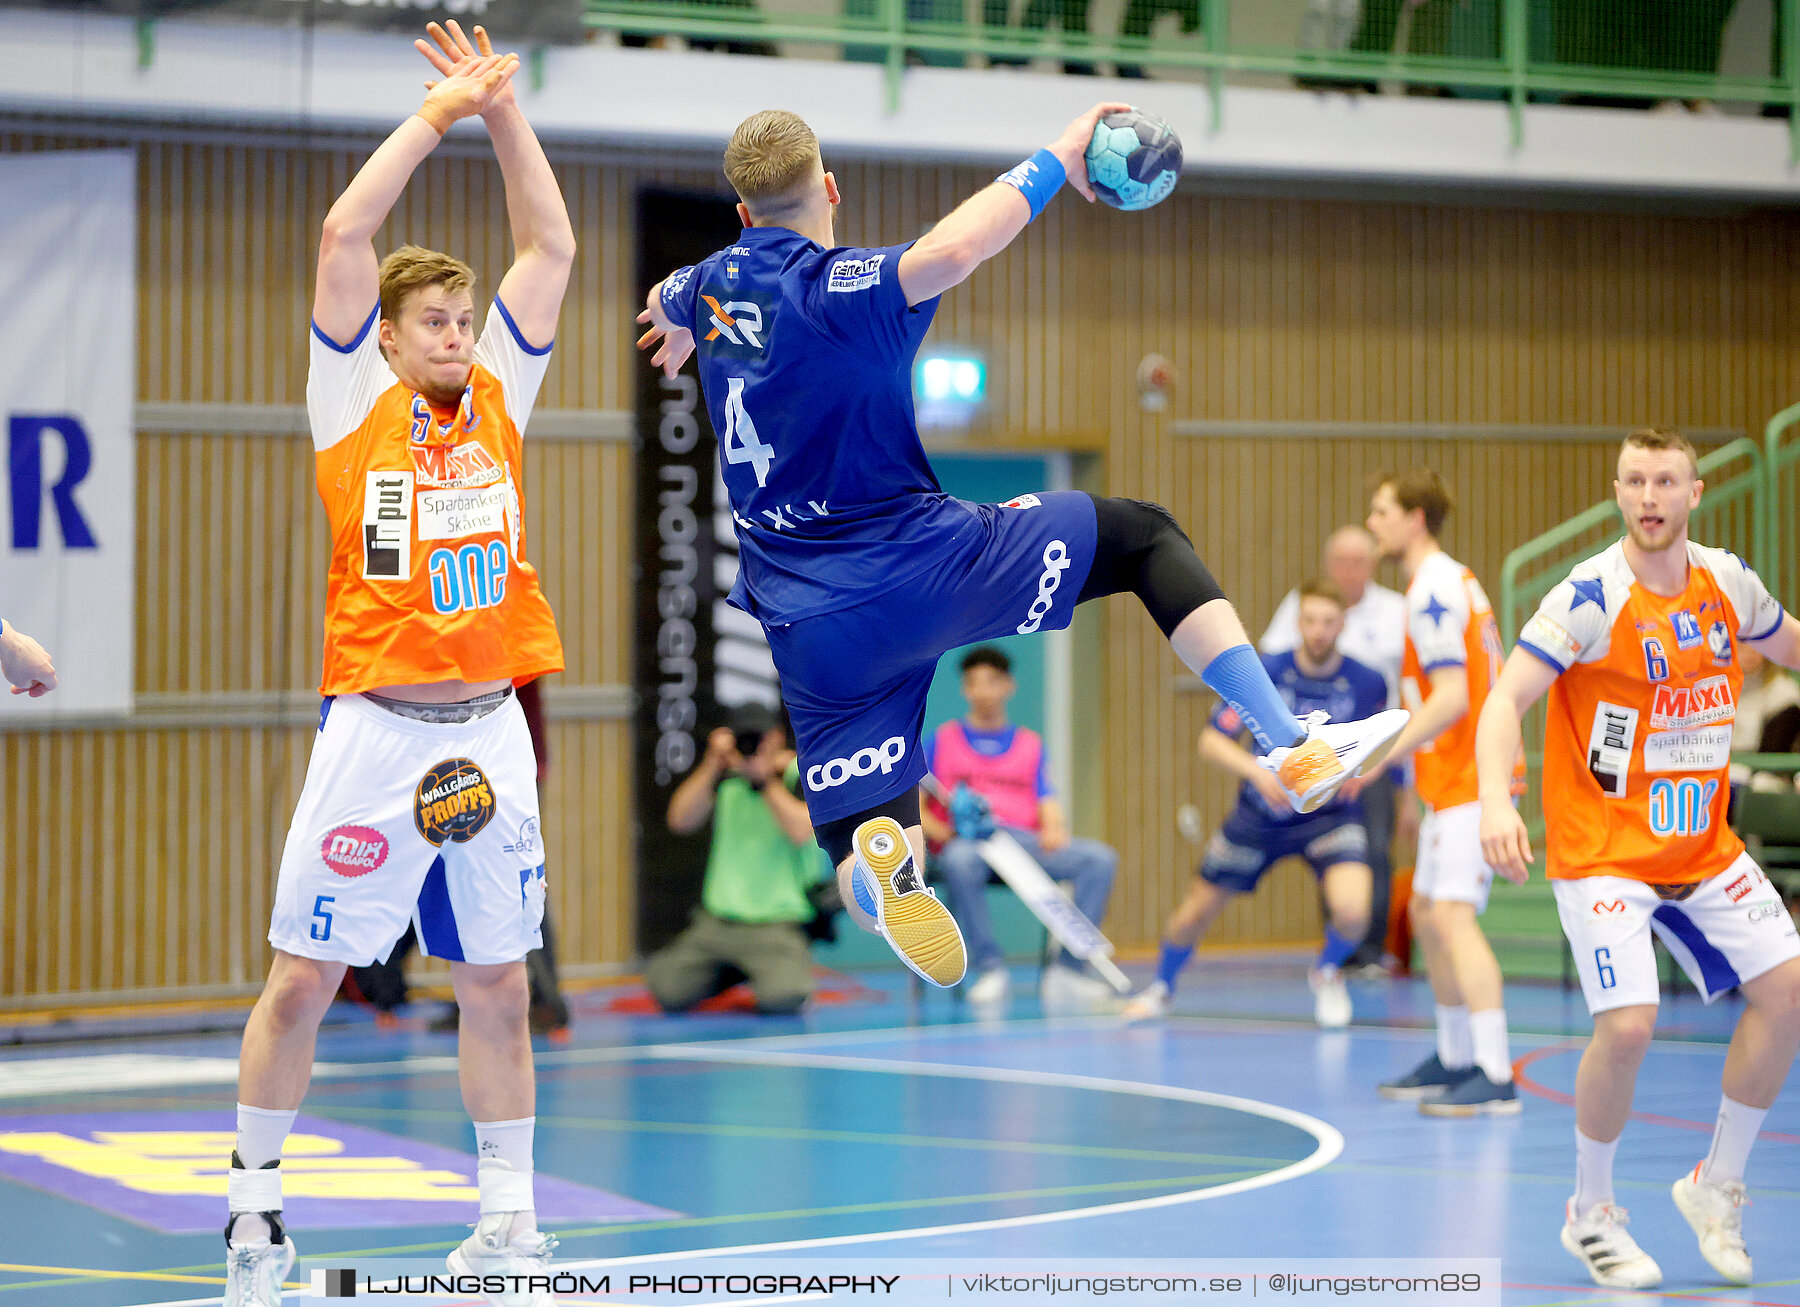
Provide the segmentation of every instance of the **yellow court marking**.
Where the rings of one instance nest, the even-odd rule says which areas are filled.
[[[111,1280],[141,1280],[209,1285],[220,1285],[226,1282],[223,1276],[208,1276],[186,1275],[163,1272],[134,1272],[89,1268],[78,1268],[0,1263],[0,1272],[71,1276]]]

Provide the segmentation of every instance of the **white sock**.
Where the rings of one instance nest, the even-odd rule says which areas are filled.
[[[1769,1109],[1759,1109],[1736,1101],[1722,1094],[1711,1148],[1701,1167],[1700,1178],[1714,1184],[1742,1180],[1749,1154]]]
[[[1512,1081],[1512,1073],[1505,1013],[1503,1007],[1469,1014],[1467,1018],[1471,1040],[1473,1061],[1493,1082],[1502,1084]]]
[[[535,1116],[506,1121],[474,1123],[479,1158],[478,1181],[482,1197],[481,1209],[484,1217],[507,1213],[512,1218],[504,1239],[509,1242],[537,1229],[533,1200],[531,1194]]]
[[[1576,1142],[1576,1188],[1574,1203],[1577,1217],[1583,1217],[1597,1205],[1612,1203],[1614,1197],[1612,1173],[1613,1160],[1618,1144],[1618,1139],[1604,1143],[1588,1138],[1577,1125],[1575,1132]]]
[[[235,1148],[244,1169],[253,1171],[280,1157],[283,1144],[297,1116],[297,1110],[277,1110],[260,1108],[238,1103]]]
[[[1465,1006],[1448,1006],[1440,1004],[1436,1006],[1437,1040],[1438,1057],[1443,1066],[1452,1070],[1467,1068],[1474,1061],[1469,1009]]]
[[[505,1162],[515,1172],[528,1173],[534,1170],[533,1152],[535,1116],[513,1120],[490,1122],[474,1122],[478,1157],[483,1160],[495,1158]]]
[[[232,1244],[265,1242],[272,1238],[272,1228],[260,1212],[280,1209],[279,1173],[261,1174],[266,1164],[279,1159],[282,1147],[297,1115],[297,1110],[264,1109],[238,1103],[235,1150],[242,1168],[233,1167],[228,1182],[228,1211],[240,1214],[230,1224]],[[259,1196],[249,1196],[253,1189]]]

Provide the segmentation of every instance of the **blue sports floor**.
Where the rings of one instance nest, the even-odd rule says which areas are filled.
[[[648,1254],[804,1249],[813,1258],[1499,1257],[1506,1304],[1705,1302],[1800,1304],[1800,1099],[1789,1086],[1751,1160],[1746,1234],[1759,1279],[1749,1290],[1719,1285],[1669,1198],[1669,1184],[1705,1153],[1735,1001],[1707,1010],[1688,993],[1668,999],[1617,1163],[1619,1199],[1667,1279],[1658,1295],[1599,1291],[1557,1241],[1572,1174],[1572,1079],[1588,1021],[1578,995],[1545,985],[1513,984],[1507,998],[1526,1109],[1519,1118],[1436,1121],[1376,1096],[1374,1085],[1430,1052],[1429,995],[1420,981],[1353,982],[1357,1023],[1328,1035],[1312,1027],[1302,957],[1204,957],[1188,969],[1171,1019],[1133,1028],[1107,1018],[1041,1019],[1023,969],[1007,1021],[975,1022],[965,1005],[937,991],[916,1003],[894,971],[856,977],[848,1000],[797,1018],[610,1016],[617,988],[579,993],[572,1041],[539,1047],[539,1204],[561,1241],[557,1262],[613,1265]],[[224,1158],[229,1154],[236,1037],[127,1032],[112,1038],[17,1045],[0,1064],[0,1307],[218,1303]],[[285,1164],[290,1226],[302,1256],[289,1282],[360,1255],[441,1259],[473,1220],[471,1135],[458,1098],[453,1036],[428,1033],[429,1002],[391,1033],[341,1006],[320,1038],[317,1076]]]

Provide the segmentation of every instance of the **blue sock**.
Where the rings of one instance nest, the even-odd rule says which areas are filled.
[[[1230,705],[1256,740],[1259,752],[1266,753],[1277,747],[1296,745],[1304,738],[1304,730],[1280,696],[1255,650],[1248,643],[1227,649],[1210,662],[1201,674],[1203,682]]]
[[[1194,946],[1182,946],[1169,943],[1165,941],[1162,945],[1157,971],[1157,979],[1163,983],[1171,994],[1175,991],[1177,975],[1186,964],[1194,951]]]
[[[1322,967],[1340,968],[1354,953],[1359,942],[1347,940],[1328,924],[1324,933],[1324,943],[1318,958],[1318,964]]]

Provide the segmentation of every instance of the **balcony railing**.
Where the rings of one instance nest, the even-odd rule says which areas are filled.
[[[585,22],[636,41],[672,35],[745,53],[788,54],[879,63],[886,69],[890,103],[897,104],[907,66],[980,67],[1033,61],[1071,73],[1094,71],[1204,82],[1209,87],[1214,129],[1223,124],[1226,84],[1296,85],[1321,90],[1380,90],[1504,101],[1509,106],[1515,145],[1523,140],[1525,105],[1536,102],[1689,107],[1730,106],[1789,118],[1791,160],[1800,162],[1800,0],[1176,0],[586,0]]]

